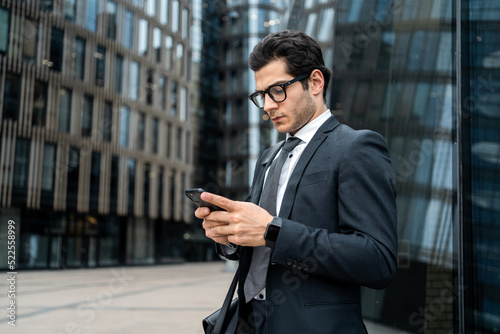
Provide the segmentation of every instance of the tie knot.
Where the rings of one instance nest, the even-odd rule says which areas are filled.
[[[295,137],[290,137],[285,143],[283,147],[283,151],[284,150],[288,152],[289,152],[295,148],[301,141],[299,138]]]

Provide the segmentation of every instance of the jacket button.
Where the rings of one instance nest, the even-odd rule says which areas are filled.
[[[296,268],[297,266],[297,262],[298,261],[294,260],[292,266],[292,267]]]
[[[293,262],[292,259],[288,258],[287,257],[286,264],[289,266],[291,266]]]
[[[298,263],[297,268],[300,270],[304,269],[303,268],[303,264],[302,263]]]
[[[308,265],[304,265],[303,268],[304,271],[308,271],[310,269]]]

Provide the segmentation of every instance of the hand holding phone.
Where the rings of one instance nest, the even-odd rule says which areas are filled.
[[[225,211],[225,210],[213,204],[206,202],[201,199],[201,193],[205,192],[206,191],[202,188],[192,188],[194,189],[189,189],[185,190],[185,195],[194,203],[199,207],[207,207],[212,211]]]

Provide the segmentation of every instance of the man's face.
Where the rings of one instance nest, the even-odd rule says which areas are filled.
[[[264,100],[264,111],[268,114],[276,129],[281,133],[289,133],[293,135],[298,131],[306,124],[313,119],[317,111],[317,106],[312,97],[309,89],[304,90],[301,82],[296,82],[286,87],[286,97],[285,101],[278,103],[274,101],[266,94]],[[271,62],[255,73],[256,87],[257,90],[265,90],[273,85],[285,83],[295,78],[286,72],[286,64],[280,60],[276,60]],[[303,80],[310,80],[308,78]]]

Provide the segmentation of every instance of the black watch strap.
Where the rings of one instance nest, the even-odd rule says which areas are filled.
[[[280,230],[282,224],[282,220],[278,217],[274,217],[272,221],[268,224],[264,235],[265,242],[267,247],[272,248],[274,249]]]

